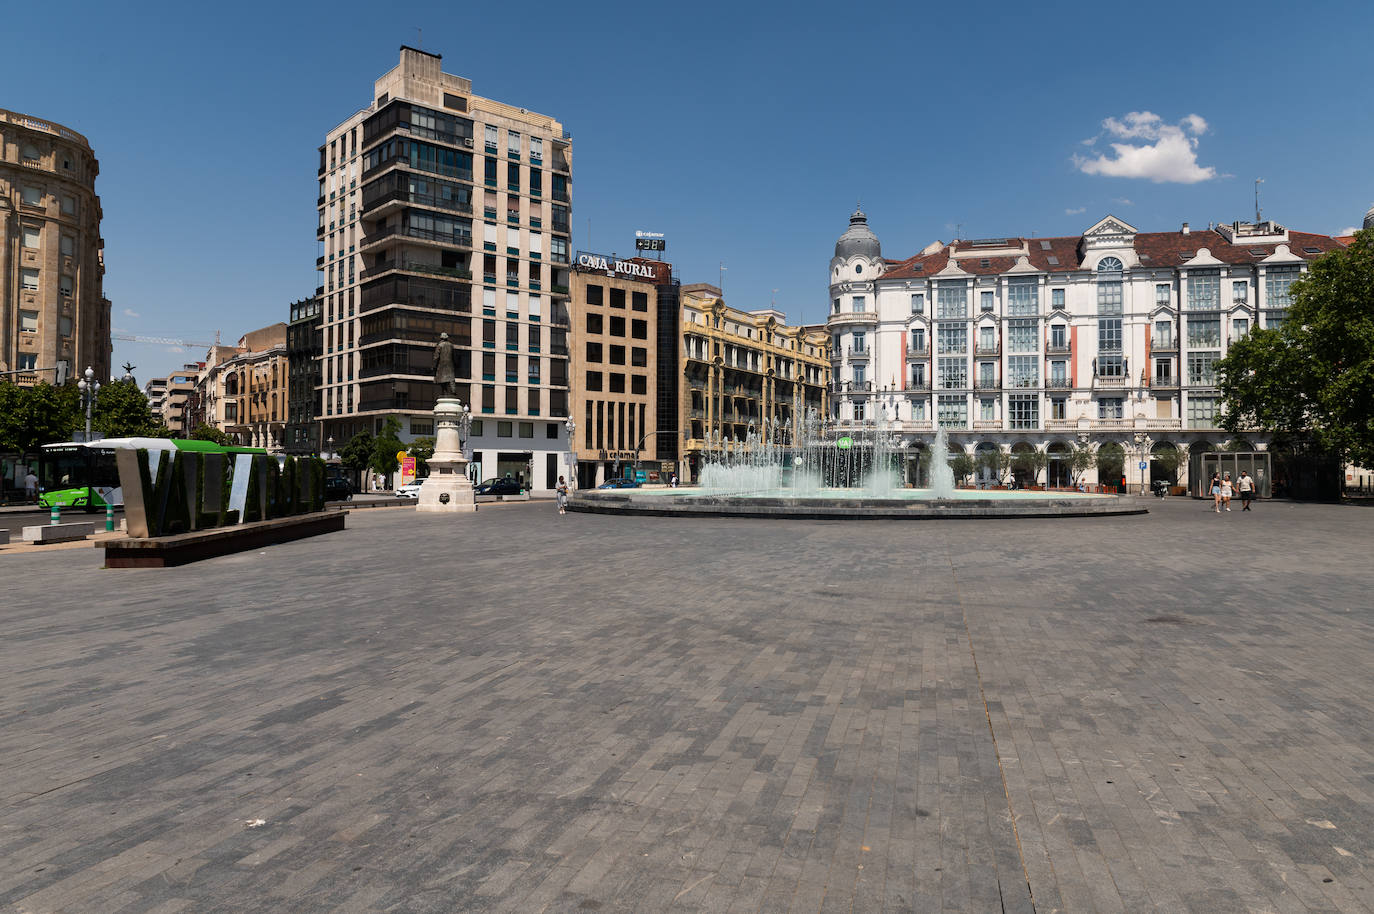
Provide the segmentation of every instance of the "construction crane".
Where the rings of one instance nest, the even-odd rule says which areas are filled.
[[[164,337],[124,334],[111,334],[111,340],[135,342],[189,348],[207,348],[220,345],[220,331],[216,330],[214,343],[194,340],[187,340]]]

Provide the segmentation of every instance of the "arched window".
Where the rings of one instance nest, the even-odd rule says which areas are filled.
[[[22,158],[26,160],[39,160],[41,156],[39,149],[32,144],[23,144],[21,152]]]
[[[1121,272],[1123,269],[1123,264],[1121,260],[1112,256],[1108,256],[1103,258],[1099,261],[1096,269],[1098,273],[1113,272]]]

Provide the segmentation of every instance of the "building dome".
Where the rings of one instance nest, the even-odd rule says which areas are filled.
[[[1363,229],[1369,229],[1374,228],[1374,206],[1371,206],[1369,210],[1366,213],[1363,220]]]
[[[835,247],[835,259],[845,259],[855,256],[863,256],[876,261],[881,258],[880,241],[868,226],[866,216],[862,211],[857,209],[850,217],[850,226],[837,241]]]

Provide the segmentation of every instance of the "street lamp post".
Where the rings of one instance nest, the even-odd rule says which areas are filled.
[[[336,456],[334,452],[334,446],[335,440],[331,435],[327,440],[327,458],[331,459]]]
[[[92,411],[100,385],[95,379],[93,368],[89,367],[85,370],[83,379],[78,381],[78,386],[85,410],[85,441],[90,443],[92,432]]]
[[[1134,439],[1139,453],[1138,468],[1141,480],[1140,487],[1140,495],[1146,495],[1146,479],[1150,454],[1153,442],[1149,435],[1144,433],[1136,433]]]
[[[569,482],[573,489],[577,487],[576,463],[575,442],[574,437],[576,429],[576,423],[570,416],[564,423],[568,438],[568,444],[569,454],[568,458],[569,470]]]

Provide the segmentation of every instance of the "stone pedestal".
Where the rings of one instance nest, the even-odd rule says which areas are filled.
[[[417,510],[421,512],[475,512],[477,508],[472,484],[467,475],[467,460],[462,456],[459,433],[459,424],[463,415],[462,403],[456,398],[440,397],[435,406],[436,439],[434,455],[428,460],[430,474],[420,488]]]

